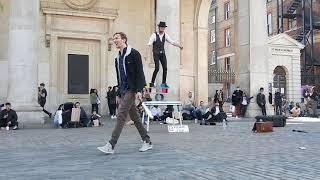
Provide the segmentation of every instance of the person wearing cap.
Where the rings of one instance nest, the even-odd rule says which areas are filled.
[[[165,34],[165,30],[167,26],[165,22],[160,21],[158,25],[158,32],[154,32],[151,36],[148,43],[148,47],[152,46],[154,62],[155,64],[155,69],[153,73],[151,82],[150,87],[154,87],[155,80],[158,72],[159,70],[159,63],[161,63],[163,69],[162,86],[168,88],[168,86],[166,82],[167,74],[167,62],[164,45],[166,41],[174,46],[179,47],[182,51],[183,47],[180,44],[172,40],[170,36],[166,33]]]
[[[11,105],[8,101],[5,105],[5,109],[0,112],[0,127],[2,128],[6,128],[8,131],[11,126],[13,130],[19,129],[18,128],[18,117],[16,112],[12,109],[11,110]]]
[[[43,83],[41,83],[39,88],[38,89],[38,102],[43,109],[43,113],[44,111],[51,119],[52,113],[48,112],[44,107],[46,103],[47,92],[45,88],[45,84]]]

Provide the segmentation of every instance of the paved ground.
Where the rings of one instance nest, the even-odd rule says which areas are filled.
[[[222,126],[201,126],[189,122],[190,133],[169,134],[165,125],[152,124],[150,135],[154,144],[154,149],[143,153],[137,152],[141,142],[134,126],[126,126],[120,138],[115,155],[104,155],[97,151],[96,147],[104,144],[109,136],[114,125],[113,121],[107,120],[105,127],[93,128],[69,129],[24,129],[17,131],[0,131],[0,179],[28,179],[32,180],[53,179],[92,179],[96,180],[105,179],[135,179],[139,180],[148,179],[170,179],[174,180],[183,179],[233,179],[238,180],[245,179],[308,179],[312,180],[320,179],[320,123],[314,122],[301,124],[296,122],[289,124],[284,128],[276,128],[274,133],[260,134],[254,134],[250,132],[252,122],[231,122],[225,131]],[[293,129],[305,130],[309,133],[292,132]],[[299,149],[302,145],[306,150]]]

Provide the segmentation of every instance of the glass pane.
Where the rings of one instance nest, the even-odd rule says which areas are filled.
[[[68,54],[68,94],[88,94],[89,92],[89,57],[88,55]]]

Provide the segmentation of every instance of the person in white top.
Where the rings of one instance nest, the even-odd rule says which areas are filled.
[[[169,35],[165,32],[166,27],[167,27],[165,22],[160,21],[158,25],[158,32],[153,32],[149,40],[148,45],[147,56],[149,53],[149,47],[151,47],[152,45],[153,51],[153,56],[155,64],[155,70],[154,70],[151,82],[150,87],[154,87],[154,83],[158,72],[159,70],[159,63],[161,63],[163,70],[162,88],[163,87],[168,88],[168,86],[166,82],[167,72],[167,60],[166,58],[164,45],[166,41],[174,46],[179,47],[182,51],[183,47],[180,44],[172,40]]]
[[[58,108],[55,114],[54,119],[54,124],[60,128],[62,128],[62,120],[63,106],[65,105],[61,104]]]

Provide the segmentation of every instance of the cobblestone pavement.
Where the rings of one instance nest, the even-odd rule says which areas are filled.
[[[64,129],[22,129],[18,131],[0,131],[0,179],[28,179],[32,180],[53,179],[91,179],[95,180],[106,179],[132,179],[136,180],[171,179],[175,180],[182,179],[232,179],[236,180],[247,179],[286,179],[290,180],[299,179],[320,179],[320,123],[316,122],[290,123],[284,128],[275,128],[273,133],[255,134],[250,132],[253,123],[248,121],[236,122],[231,122],[225,130],[222,126],[202,126],[189,122],[190,133],[168,134],[166,126],[155,123],[151,126],[150,135],[154,144],[154,149],[143,153],[137,151],[141,142],[135,126],[125,126],[117,146],[115,154],[111,155],[105,155],[99,152],[95,147],[103,145],[109,137],[114,126],[114,121],[107,120],[104,127],[92,128]],[[304,130],[309,133],[292,132],[292,129]],[[299,147],[307,147],[304,151]]]

